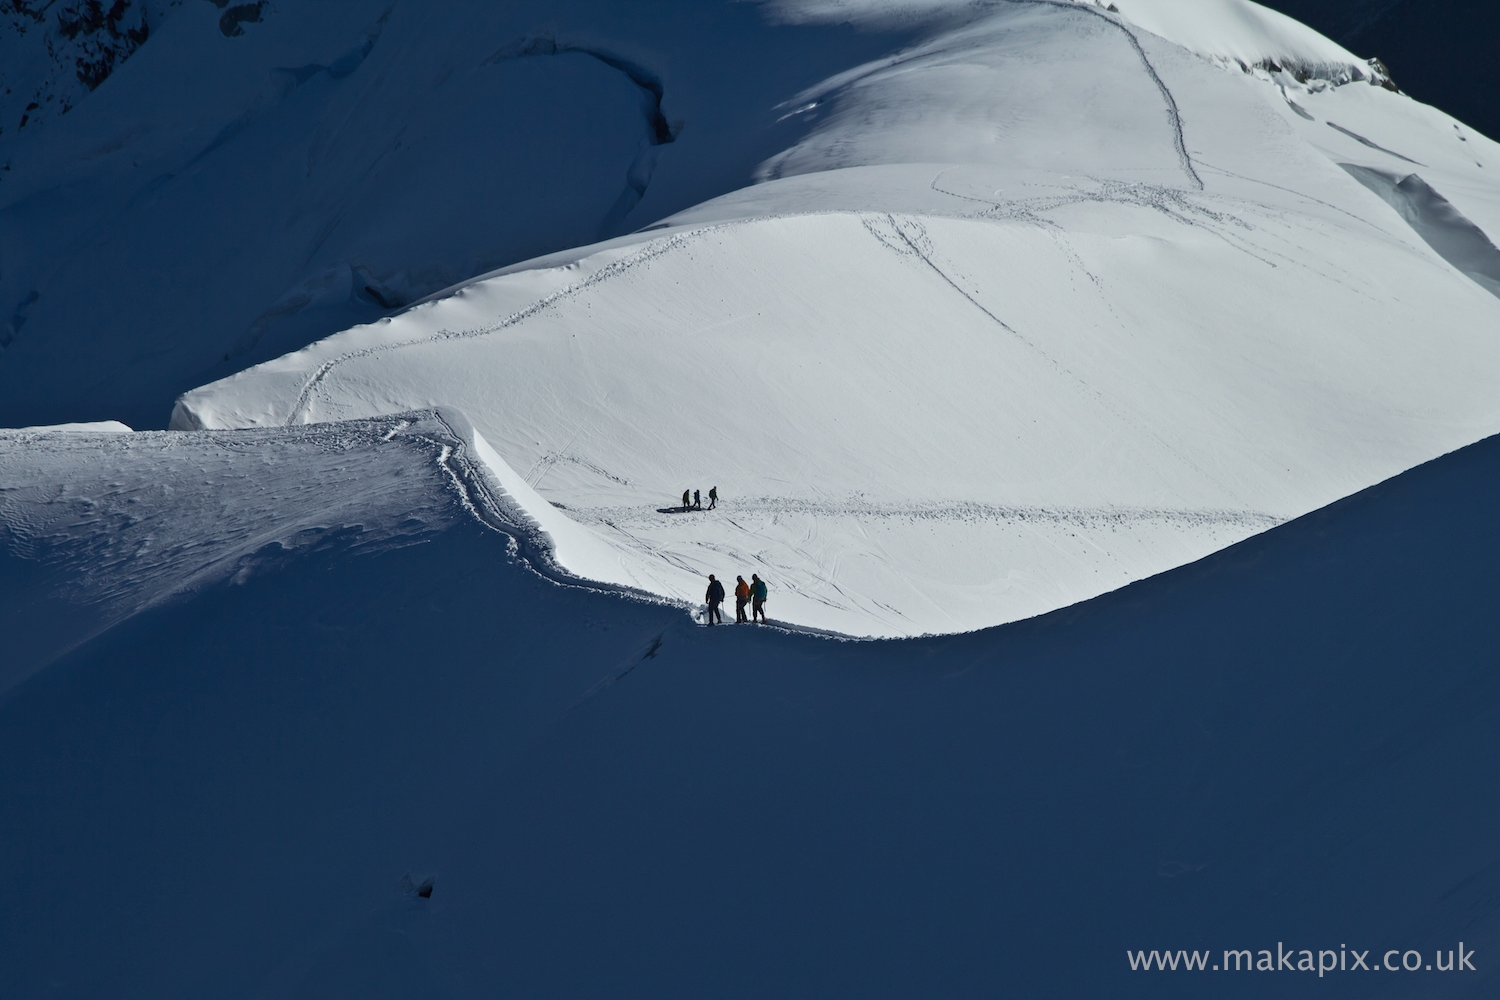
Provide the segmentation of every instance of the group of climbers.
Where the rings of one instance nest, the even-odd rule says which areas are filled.
[[[703,510],[700,493],[698,490],[683,490],[681,507],[682,511],[693,510]],[[718,499],[717,486],[711,488],[708,495],[709,499],[708,511],[715,509]],[[691,492],[691,504],[689,501]]]
[[[738,576],[735,590],[736,608],[736,623],[767,623],[764,608],[768,590],[766,583],[756,574],[752,574],[751,582],[747,583],[743,576]],[[707,625],[722,623],[722,616],[719,607],[726,597],[724,587],[712,573],[708,575],[709,582],[705,598],[708,606]],[[744,609],[747,603],[751,603],[752,617],[747,619]]]
[[[767,623],[764,608],[768,591],[766,583],[756,574],[752,574],[751,581],[747,583],[743,576],[738,576],[734,594],[736,602],[736,623]],[[707,604],[706,624],[712,625],[723,622],[720,606],[726,598],[725,588],[714,574],[709,574],[705,600]],[[696,490],[684,490],[680,511],[702,510],[701,494]],[[710,489],[708,510],[714,510],[719,498],[716,485]],[[746,618],[746,604],[751,604],[751,617]],[[671,509],[663,508],[661,513],[671,513]]]

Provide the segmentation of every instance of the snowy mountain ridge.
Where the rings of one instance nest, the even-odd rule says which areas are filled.
[[[693,601],[704,573],[754,567],[779,582],[779,618],[859,636],[967,630],[1044,612],[1182,563],[1500,429],[1489,387],[1500,365],[1500,299],[1488,293],[1500,199],[1483,161],[1500,163],[1494,144],[1383,86],[1344,87],[1277,69],[1235,72],[1092,6],[1026,2],[941,18],[913,43],[783,98],[776,113],[804,128],[801,137],[758,165],[757,183],[707,201],[634,234],[512,266],[397,314],[183,395],[173,415],[174,428],[264,426],[371,417],[443,403],[464,411],[495,450],[498,475],[521,480],[603,544],[587,560],[560,561],[581,576]],[[682,485],[720,488],[719,513],[675,512]]]
[[[700,629],[677,609],[554,585],[507,558],[505,537],[460,512],[432,451],[403,442],[398,420],[233,432],[0,439],[0,478],[67,501],[41,516],[64,548],[83,538],[106,543],[115,517],[133,518],[132,541],[172,523],[293,489],[322,543],[260,554],[252,572],[188,590],[88,639],[0,699],[0,794],[6,799],[0,953],[16,997],[656,996],[837,994],[1160,998],[1164,986],[1257,1000],[1267,979],[1244,971],[1177,978],[1132,971],[1121,952],[1170,943],[1438,948],[1463,940],[1482,964],[1499,942],[1494,797],[1472,793],[1497,783],[1494,577],[1500,439],[1491,439],[1204,560],[1052,616],[968,635],[869,643],[835,642],[763,628]],[[82,623],[37,561],[0,545],[0,600],[10,653]],[[1488,997],[1487,974],[1349,974],[1285,977],[1288,995],[1410,998],[1413,981],[1457,997]],[[345,517],[400,516],[433,513],[405,545],[368,545]],[[129,571],[88,561],[61,581]],[[67,524],[92,499],[94,524]]]
[[[503,534],[516,563],[553,580],[570,579],[554,559],[588,560],[593,539],[536,497],[522,482],[494,478],[488,468],[502,465],[461,414],[436,410],[371,421],[349,421],[284,430],[198,434],[143,432],[102,424],[0,431],[0,527],[7,555],[30,572],[11,575],[1,596],[9,614],[29,617],[26,634],[11,637],[0,679],[0,696],[21,683],[42,665],[131,618],[220,586],[236,586],[334,546],[360,557],[426,543],[443,530],[476,521]],[[61,614],[56,595],[67,594]]]
[[[1337,82],[1365,81],[1391,87],[1388,72],[1378,59],[1363,59],[1293,18],[1249,0],[1021,0],[1059,5],[1070,4],[1118,15],[1130,23],[1207,58],[1247,70],[1280,65],[1302,77]],[[776,16],[795,22],[852,21],[856,23],[925,22],[960,19],[971,13],[975,5],[964,0],[761,0]]]
[[[556,519],[560,562],[581,577],[693,602],[703,574],[757,566],[777,581],[779,618],[857,636],[966,630],[1047,611],[1192,559],[1489,433],[1499,261],[1495,144],[1391,90],[1297,75],[1293,61],[1334,63],[1348,53],[1252,4],[1100,6],[1049,1],[987,5],[726,5],[634,21],[608,5],[287,7],[240,37],[223,37],[212,4],[185,6],[90,101],[21,146],[0,212],[1,290],[14,303],[0,366],[0,412],[29,425],[53,415],[152,424],[151,409],[189,385],[171,414],[174,429],[271,426],[457,407],[492,448],[494,476],[526,487],[532,517]],[[725,495],[722,514],[668,513],[687,486]],[[474,126],[503,105],[507,129]],[[1135,24],[1131,15],[1185,40],[1187,48]]]
[[[559,0],[278,0],[272,17],[224,26],[234,0],[183,4],[71,112],[0,141],[0,405],[0,441],[0,962],[7,1000],[537,997],[1214,998],[1491,997],[1500,939],[1498,615],[1500,454],[1500,145],[1351,69],[1307,74],[1322,45],[1243,4],[894,3]],[[767,581],[769,626],[701,628],[708,572]],[[1265,978],[1239,957],[1305,947],[1306,975]],[[1193,972],[1138,969],[1142,954],[1209,955]]]
[[[1212,60],[1239,66],[1242,70],[1283,68],[1303,82],[1313,78],[1334,83],[1365,82],[1395,90],[1388,71],[1378,58],[1363,59],[1292,18],[1248,0],[1125,0],[1116,3],[1121,14],[1133,24]]]

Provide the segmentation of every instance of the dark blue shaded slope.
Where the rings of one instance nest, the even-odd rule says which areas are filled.
[[[356,4],[266,6],[264,22],[230,41],[203,11],[177,19],[74,113],[20,139],[0,137],[0,427],[117,417],[137,428],[165,425],[175,395],[384,315],[484,272],[626,232],[748,184],[757,166],[813,127],[809,116],[785,117],[776,105],[821,79],[903,45],[916,28],[857,32],[852,26],[772,23],[756,4],[692,0],[633,5],[587,0],[401,4],[364,0]]]
[[[1496,495],[1500,488],[1500,439],[1490,439],[1182,569],[1035,621],[964,636],[896,642],[835,642],[763,630],[695,628],[670,611],[548,585],[505,560],[500,537],[458,528],[428,544],[354,559],[331,547],[279,571],[132,619],[71,654],[0,703],[0,800],[4,800],[1,959],[16,996],[846,996],[1377,997],[1493,995],[1500,962],[1500,790]],[[1130,972],[1126,950],[1294,949],[1451,951],[1474,950],[1475,972]],[[407,891],[432,876],[430,899]]]

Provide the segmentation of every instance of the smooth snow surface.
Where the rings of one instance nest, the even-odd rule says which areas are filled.
[[[39,434],[57,432],[117,433],[132,433],[132,428],[122,422],[110,420],[106,421],[69,423],[8,429],[0,427],[0,434]]]
[[[1023,2],[947,16],[912,45],[785,96],[779,114],[807,123],[804,135],[758,167],[762,183],[712,199],[631,236],[514,266],[382,321],[346,332],[181,397],[172,426],[231,428],[362,418],[446,404],[465,412],[496,454],[496,475],[521,480],[611,554],[561,562],[580,576],[700,600],[706,573],[767,577],[775,618],[848,634],[890,636],[967,630],[1043,613],[1179,565],[1500,429],[1500,298],[1347,171],[1347,166],[1417,173],[1476,234],[1500,232],[1500,149],[1440,113],[1380,87],[1208,60],[1093,6]],[[1242,39],[1305,38],[1260,8],[1219,3],[1180,24]],[[683,488],[722,495],[718,511],[674,513]]]
[[[1352,53],[1291,17],[1248,0],[1111,0],[1129,22],[1201,55],[1233,60],[1252,65],[1269,61],[1302,67],[1349,70],[1364,63]]]

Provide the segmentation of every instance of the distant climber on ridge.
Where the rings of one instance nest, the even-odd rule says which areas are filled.
[[[690,495],[688,490],[684,490],[681,505],[684,511],[685,510],[689,509],[689,497]]]
[[[734,592],[736,600],[736,623],[744,623],[748,621],[745,610],[746,605],[749,600],[751,591],[743,576],[737,576],[737,585]]]
[[[692,494],[693,500],[693,509],[698,510],[702,509],[700,494],[699,490],[693,490]]]
[[[708,574],[709,583],[706,593],[706,600],[708,607],[707,624],[711,626],[715,624],[715,619],[722,624],[722,615],[719,610],[719,606],[725,598],[725,591],[722,585],[713,574]]]
[[[715,509],[718,500],[717,487],[715,486],[709,490],[709,505],[707,509],[711,510]]]

